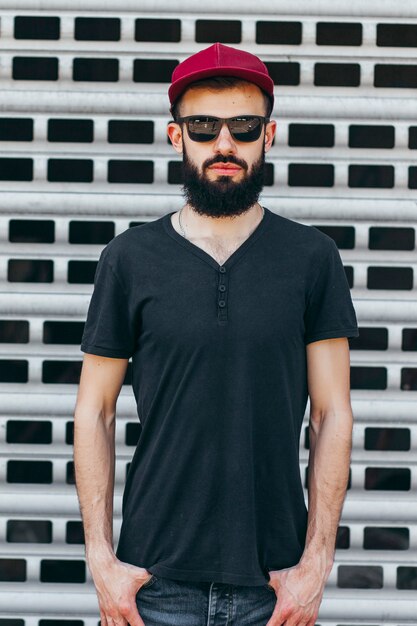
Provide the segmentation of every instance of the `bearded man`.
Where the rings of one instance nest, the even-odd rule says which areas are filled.
[[[173,148],[183,157],[184,207],[117,235],[101,252],[81,346],[84,356],[76,407],[74,446],[76,482],[85,532],[86,556],[98,595],[102,626],[314,626],[326,582],[333,565],[337,529],[348,481],[352,424],[348,337],[358,336],[357,320],[342,262],[334,240],[317,229],[282,216],[258,203],[264,180],[264,160],[273,143],[277,123],[271,119],[274,96],[273,82],[263,62],[251,53],[217,43],[186,59],[174,69],[169,95],[173,120],[166,128]],[[142,429],[124,486],[121,534],[114,553],[112,533],[116,402],[132,356],[132,386]],[[299,464],[299,440],[308,397],[310,401],[307,510]]]

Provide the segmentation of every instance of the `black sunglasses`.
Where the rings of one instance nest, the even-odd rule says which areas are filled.
[[[195,116],[179,117],[174,121],[186,124],[189,136],[193,141],[200,142],[206,142],[211,141],[217,138],[224,123],[226,123],[231,134],[236,141],[249,142],[256,141],[260,136],[263,125],[269,122],[270,118],[261,116],[245,115],[229,118],[221,118],[210,116],[203,116],[193,115]]]

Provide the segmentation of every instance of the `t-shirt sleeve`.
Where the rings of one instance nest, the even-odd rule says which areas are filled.
[[[329,243],[330,248],[322,263],[317,276],[308,297],[304,319],[305,323],[305,344],[324,339],[343,337],[358,337],[359,333],[356,315],[351,296],[350,289],[338,248],[332,239]]]
[[[101,253],[97,266],[94,279],[94,287],[88,310],[80,347],[81,351],[101,356],[116,358],[130,358],[135,350],[136,336],[136,324],[130,308],[129,299],[108,258],[108,250],[106,246]]]

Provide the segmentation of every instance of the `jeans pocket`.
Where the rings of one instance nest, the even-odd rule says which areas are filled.
[[[142,585],[141,585],[140,589],[147,588],[151,586],[157,579],[157,577],[153,574],[151,574],[151,577]]]

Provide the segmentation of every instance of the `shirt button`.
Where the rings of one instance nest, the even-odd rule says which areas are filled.
[[[226,303],[224,300],[220,300],[218,303],[220,307],[224,307]]]
[[[219,270],[221,273],[225,273],[226,272],[226,268],[224,266],[220,266],[219,269]]]
[[[220,291],[224,292],[226,290],[226,286],[224,285],[220,285],[219,288]]]

